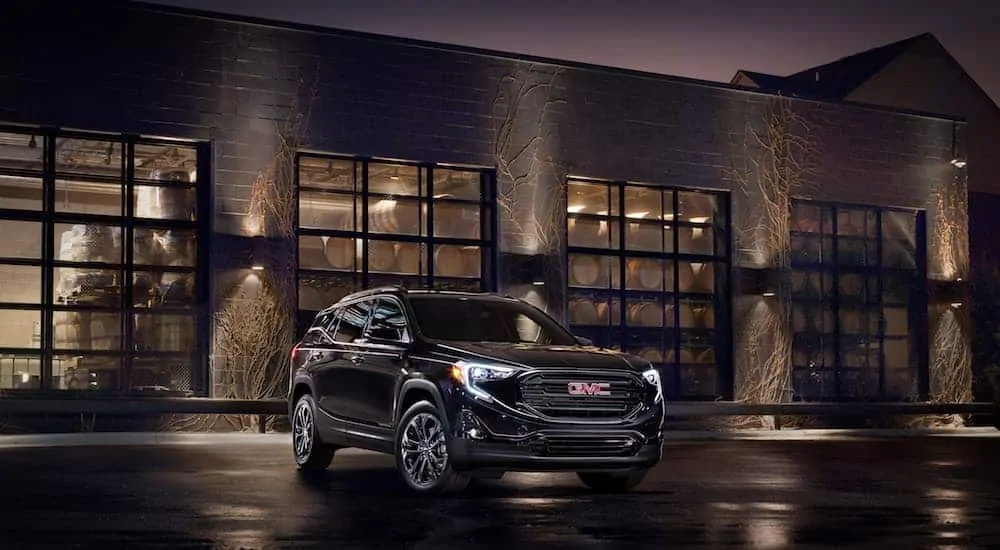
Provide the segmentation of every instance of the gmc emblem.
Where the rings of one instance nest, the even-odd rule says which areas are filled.
[[[603,383],[597,382],[593,383],[581,382],[568,382],[568,393],[571,395],[611,395],[610,388],[610,383]]]

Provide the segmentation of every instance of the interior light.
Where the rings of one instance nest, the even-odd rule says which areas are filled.
[[[648,215],[649,214],[648,210],[643,212],[638,212],[630,213],[626,215],[629,218],[641,219]]]
[[[963,304],[960,302],[953,302],[950,304],[952,308],[958,308],[962,307]]]
[[[572,206],[568,206],[567,208],[567,212],[572,213],[579,213],[583,211],[586,207],[583,205],[574,205]]]
[[[251,270],[257,272],[264,271],[264,266],[262,265],[256,264],[251,267]]]
[[[544,286],[545,284],[545,282],[540,280],[536,280],[531,283],[535,286]]]
[[[772,297],[776,296],[776,293],[772,291],[766,291],[762,293],[763,298],[764,297]]]
[[[951,160],[951,164],[956,167],[959,168],[964,168],[967,164],[966,160],[959,158],[955,158]]]
[[[690,222],[695,223],[705,223],[709,221],[711,217],[704,216],[706,217],[693,217],[689,219]]]

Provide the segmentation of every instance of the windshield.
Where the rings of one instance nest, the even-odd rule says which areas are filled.
[[[411,295],[410,300],[416,323],[423,335],[430,339],[452,341],[523,343],[550,345],[576,345],[576,340],[570,333],[538,309],[521,302],[464,296],[432,295]]]

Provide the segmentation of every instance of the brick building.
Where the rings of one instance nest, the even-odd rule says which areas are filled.
[[[833,101],[788,97],[714,83],[363,34],[129,3],[84,8],[35,2],[0,21],[0,38],[10,55],[0,65],[0,323],[0,388],[22,391],[188,392],[199,395],[247,394],[246,370],[274,359],[255,348],[261,332],[281,336],[282,318],[297,326],[348,290],[384,283],[493,290],[529,299],[595,342],[640,353],[660,367],[672,399],[825,400],[968,399],[968,363],[961,282],[968,269],[965,170],[951,161],[964,150],[964,122],[953,118]],[[245,330],[257,318],[266,330]]]

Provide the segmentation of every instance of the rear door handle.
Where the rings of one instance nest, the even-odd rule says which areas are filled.
[[[357,365],[363,362],[365,358],[361,355],[353,355],[349,357],[349,359],[353,364]]]

